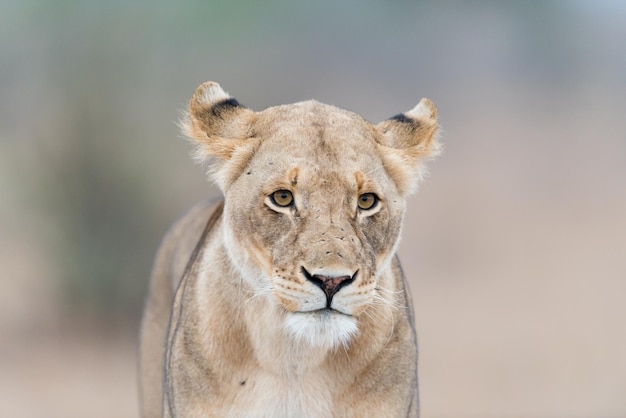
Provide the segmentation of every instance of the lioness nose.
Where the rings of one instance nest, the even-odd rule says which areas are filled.
[[[340,276],[310,275],[306,269],[302,268],[302,272],[307,279],[322,289],[326,295],[327,301],[327,307],[330,307],[334,295],[343,287],[353,282],[358,274],[358,270],[353,276],[344,275],[346,276]]]

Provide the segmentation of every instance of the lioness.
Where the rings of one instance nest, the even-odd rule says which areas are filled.
[[[273,107],[257,113],[242,106],[213,81],[201,84],[190,101],[189,111],[181,123],[184,133],[195,142],[197,160],[216,158],[210,175],[224,193],[223,203],[201,202],[171,228],[163,241],[155,262],[141,332],[141,392],[143,417],[418,417],[417,350],[411,302],[396,254],[408,194],[414,190],[423,172],[423,162],[438,153],[436,107],[426,98],[411,110],[373,126],[355,113],[313,101]]]

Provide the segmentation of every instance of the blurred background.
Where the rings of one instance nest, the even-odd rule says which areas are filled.
[[[241,102],[254,109],[313,98],[352,110],[375,122],[410,109],[425,95],[438,105],[446,152],[430,166],[430,175],[410,200],[401,252],[415,301],[419,336],[422,417],[626,417],[626,35],[626,3],[619,1],[453,1],[295,0],[235,1],[3,0],[0,13],[0,417],[137,417],[136,335],[153,254],[168,225],[191,204],[217,192],[189,157],[190,146],[180,138],[175,122],[198,84],[214,79]]]

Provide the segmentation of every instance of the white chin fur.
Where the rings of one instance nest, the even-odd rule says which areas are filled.
[[[346,347],[350,341],[358,332],[358,327],[355,318],[335,312],[325,311],[319,312],[291,313],[287,315],[285,323],[285,330],[299,343],[303,343],[313,347],[329,349],[335,349],[341,345]]]

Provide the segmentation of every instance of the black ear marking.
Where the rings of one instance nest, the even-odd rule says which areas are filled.
[[[403,113],[401,113],[391,117],[386,121],[396,124],[396,129],[400,129],[411,134],[412,135],[416,133],[421,127],[421,122],[417,119],[410,117]],[[385,131],[388,132],[388,130]]]
[[[212,116],[222,118],[235,109],[240,107],[244,107],[234,98],[229,98],[220,101],[211,106],[210,109]]]
[[[414,119],[411,118],[402,113],[390,117],[389,120],[393,120],[399,122],[409,124],[419,124],[419,122]]]

